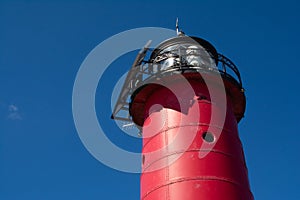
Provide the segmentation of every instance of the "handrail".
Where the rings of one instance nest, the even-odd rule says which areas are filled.
[[[190,65],[183,60],[189,56],[203,56],[203,54],[181,54],[174,52],[165,52],[157,56],[158,59],[147,60],[143,60],[140,58],[144,58],[146,53],[150,49],[145,49],[142,56],[140,54],[136,57],[140,62],[134,62],[128,74],[122,90],[118,99],[111,117],[113,119],[126,121],[130,121],[131,117],[128,111],[129,106],[131,97],[137,89],[141,87],[145,83],[149,80],[156,77],[164,75],[169,72],[173,72],[180,71],[183,73],[187,70],[194,70],[201,73],[201,71],[207,71],[219,73],[223,76],[234,80],[238,84],[241,89],[243,89],[242,82],[239,70],[233,62],[222,54],[218,54],[217,58],[210,54],[208,56],[218,62],[213,66],[196,66]],[[174,64],[171,65],[164,69],[162,69],[160,64],[170,58],[174,59]],[[126,116],[120,116],[121,110],[126,110],[127,114]],[[157,70],[153,70],[156,65]]]

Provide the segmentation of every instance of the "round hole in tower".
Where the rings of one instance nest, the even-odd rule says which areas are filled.
[[[209,132],[204,132],[202,135],[203,140],[209,143],[215,142],[214,141],[215,139],[213,134]]]

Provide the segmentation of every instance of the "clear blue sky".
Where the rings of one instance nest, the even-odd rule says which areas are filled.
[[[233,60],[239,68],[243,79],[247,97],[247,108],[245,117],[239,125],[241,139],[244,145],[252,192],[257,200],[296,200],[300,199],[299,186],[300,182],[299,127],[299,103],[300,99],[299,88],[300,12],[300,3],[291,0],[281,1],[262,0],[242,1],[168,1],[164,3],[157,1],[142,2],[138,1],[9,1],[1,0],[0,5],[0,189],[0,200],[17,200],[21,199],[36,200],[71,199],[75,200],[118,199],[139,199],[139,175],[119,172],[105,166],[91,156],[82,144],[77,134],[72,117],[72,90],[76,74],[83,60],[94,47],[107,38],[122,31],[134,28],[152,26],[174,29],[176,16],[180,18],[180,25],[187,34],[202,37],[214,44],[217,50]],[[124,148],[139,152],[140,141],[125,136],[109,118],[111,113],[109,109],[111,90],[110,85],[129,67],[134,58],[132,54],[113,64],[98,85],[104,88],[102,94],[97,93],[97,108],[98,116],[112,141]]]

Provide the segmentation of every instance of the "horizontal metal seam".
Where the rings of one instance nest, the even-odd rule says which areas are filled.
[[[212,181],[221,181],[229,183],[235,185],[239,187],[241,187],[239,183],[232,181],[226,178],[221,177],[209,176],[202,176],[200,177],[196,177],[180,178],[171,180],[167,183],[162,185],[160,185],[154,188],[145,194],[142,198],[143,199],[147,197],[150,194],[156,190],[157,190],[165,186],[177,183],[179,182],[190,181],[198,180],[203,181],[207,180]],[[252,194],[250,190],[247,191],[250,192]]]
[[[196,126],[194,127],[205,126],[212,127],[220,129],[223,131],[223,130],[227,132],[231,132],[231,130],[227,129],[223,128],[225,127],[220,127],[215,125],[211,125],[206,123],[190,123],[192,124],[188,124],[177,126],[168,127],[156,133],[156,135],[152,136],[150,140],[146,142],[144,146],[143,144],[143,147],[147,146],[148,143],[158,135],[171,129],[173,129],[181,127],[187,127]]]
[[[156,162],[158,162],[158,161],[173,155],[186,153],[187,152],[206,152],[210,151],[209,152],[222,154],[229,157],[233,157],[233,155],[231,154],[226,153],[218,150],[212,149],[193,149],[189,150],[186,150],[176,151],[169,154],[163,156],[151,163],[146,167],[144,169],[142,172],[144,172],[152,165]]]

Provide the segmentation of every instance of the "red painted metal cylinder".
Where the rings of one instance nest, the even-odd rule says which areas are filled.
[[[247,171],[242,145],[238,135],[237,122],[240,117],[240,112],[244,112],[245,106],[244,94],[233,84],[228,81],[224,80],[226,91],[226,113],[223,126],[211,123],[212,110],[214,110],[214,117],[218,119],[222,120],[223,110],[219,109],[217,104],[211,100],[209,92],[205,83],[198,75],[193,76],[189,75],[187,79],[194,91],[194,95],[187,95],[185,86],[179,81],[169,81],[173,88],[176,88],[176,95],[166,87],[150,84],[140,90],[132,101],[131,112],[134,120],[139,123],[143,123],[143,158],[141,180],[141,200],[197,200],[201,199],[210,200],[252,200],[253,198],[249,185]],[[213,87],[216,94],[223,89],[217,85]],[[202,152],[206,156],[201,156]]]

